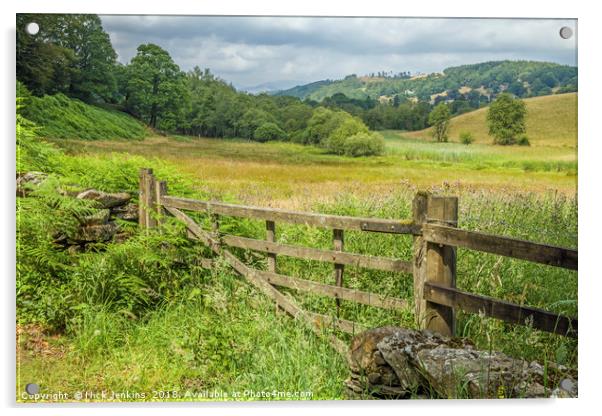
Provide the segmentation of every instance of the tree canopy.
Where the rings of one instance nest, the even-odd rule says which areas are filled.
[[[518,143],[520,135],[526,133],[526,123],[525,119],[527,110],[524,102],[520,99],[514,98],[509,94],[505,93],[500,95],[490,106],[487,115],[487,120],[489,128],[489,134],[494,137],[494,143],[504,145]]]

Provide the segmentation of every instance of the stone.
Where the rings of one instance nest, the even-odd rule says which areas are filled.
[[[31,193],[32,189],[38,186],[46,180],[48,175],[44,172],[30,171],[32,172],[17,173],[16,180],[16,196],[22,197],[26,197]]]
[[[105,192],[93,189],[89,189],[78,194],[76,198],[81,199],[92,200],[97,202],[101,208],[112,208],[124,205],[129,202],[130,198],[131,198],[130,194],[124,192],[116,193],[105,193]]]
[[[105,224],[108,222],[111,212],[109,209],[99,209],[96,213],[85,217],[81,220],[82,226],[100,225]]]
[[[121,219],[129,221],[138,221],[139,217],[138,205],[130,202],[125,205],[113,208],[111,211],[114,216]]]
[[[81,227],[76,234],[70,239],[77,243],[88,242],[103,242],[111,240],[118,230],[118,226],[114,222],[110,222],[105,224],[89,225]]]
[[[479,350],[467,339],[445,337],[427,330],[422,331],[393,327],[383,327],[366,331],[353,338],[350,348],[349,361],[351,376],[345,383],[353,396],[367,394],[382,398],[430,397],[435,398],[507,398],[530,397],[577,397],[577,376],[575,372],[565,367],[549,364],[546,369],[539,363],[514,358],[500,352]],[[549,388],[544,385],[546,377]]]

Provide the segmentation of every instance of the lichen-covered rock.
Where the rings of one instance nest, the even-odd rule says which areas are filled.
[[[87,216],[82,219],[81,222],[83,226],[97,225],[106,224],[109,220],[111,213],[110,209],[99,209],[96,213]]]
[[[114,216],[121,219],[131,221],[138,221],[139,215],[138,205],[130,202],[125,205],[113,208],[111,211]]]
[[[71,239],[77,244],[81,243],[92,242],[105,242],[111,240],[118,230],[118,225],[112,222],[104,224],[90,225],[81,227],[75,235]]]
[[[45,181],[48,175],[44,172],[30,171],[32,172],[17,173],[16,182],[16,196],[23,197],[28,196],[31,191],[34,187],[38,186]]]
[[[78,194],[76,198],[97,201],[101,208],[113,208],[119,206],[124,205],[129,202],[130,198],[131,198],[130,194],[124,192],[116,193],[108,193],[101,191],[93,189],[89,189]]]
[[[576,397],[577,374],[562,366],[548,365],[545,378],[542,364],[513,358],[500,352],[477,350],[470,341],[459,338],[448,338],[431,332],[392,327],[384,327],[367,331],[356,336],[352,341],[350,351],[350,362],[351,376],[345,383],[354,394],[362,393],[387,398],[423,397],[466,398],[547,397]],[[552,390],[553,386],[558,386],[557,390]]]

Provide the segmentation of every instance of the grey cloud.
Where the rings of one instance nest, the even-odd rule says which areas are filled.
[[[111,16],[101,16],[105,28],[110,35],[120,60],[125,63],[135,55],[136,47],[142,43],[155,43],[167,49],[184,71],[197,66],[211,68],[213,72],[238,86],[247,86],[285,79],[311,81],[326,78],[339,78],[349,73],[363,73],[381,70],[435,72],[450,66],[496,59],[524,59],[543,60],[575,65],[576,40],[562,40],[558,34],[560,26],[576,27],[575,20],[499,19],[452,19],[253,17],[163,16]]]

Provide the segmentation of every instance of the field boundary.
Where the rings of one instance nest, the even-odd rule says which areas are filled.
[[[303,320],[320,334],[324,327],[332,327],[348,333],[354,334],[364,329],[360,324],[339,318],[340,299],[387,309],[408,309],[412,304],[407,300],[344,287],[344,270],[346,265],[412,275],[414,286],[414,312],[417,326],[451,336],[455,335],[455,310],[487,316],[513,324],[525,325],[540,330],[576,338],[578,333],[578,321],[576,317],[570,317],[544,310],[462,291],[456,289],[456,252],[459,247],[577,271],[578,261],[578,250],[457,228],[458,218],[458,197],[438,196],[420,192],[414,197],[412,218],[403,220],[341,216],[283,210],[187,199],[167,195],[167,182],[156,180],[151,169],[140,169],[140,183],[139,226],[144,229],[154,228],[163,222],[165,215],[172,215],[184,223],[189,237],[209,247],[215,255],[222,257],[230,266],[265,294],[274,300],[278,307],[294,317]],[[413,254],[411,260],[366,255],[344,251],[344,230],[413,236]],[[333,229],[333,250],[328,250],[280,243],[276,241],[276,225],[281,222]],[[277,273],[277,258],[283,256],[333,263],[333,285],[298,278]],[[258,239],[223,233],[220,229],[220,216],[228,216],[266,221],[266,239]],[[304,310],[290,297],[281,292],[278,286],[336,299],[336,313],[330,316]],[[255,251],[266,255],[267,270],[260,270],[246,265],[230,251],[230,247]],[[205,230],[183,211],[201,212],[207,214],[211,224],[211,230]],[[331,340],[335,348],[343,354],[347,349],[344,342],[332,335]],[[204,267],[212,267],[213,259],[199,259]]]

